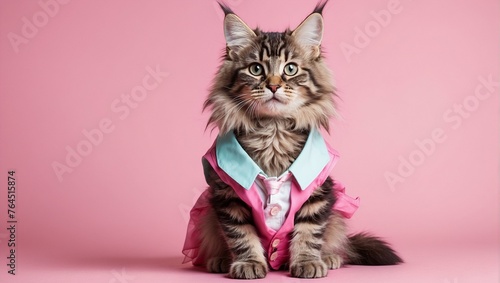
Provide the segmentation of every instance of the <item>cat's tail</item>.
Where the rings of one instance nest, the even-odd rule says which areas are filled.
[[[349,236],[349,244],[350,250],[346,264],[359,265],[393,265],[404,262],[389,245],[388,243],[379,238],[367,233],[360,233]]]

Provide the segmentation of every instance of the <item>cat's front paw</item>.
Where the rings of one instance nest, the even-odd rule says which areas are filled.
[[[333,254],[328,254],[330,255],[325,255],[321,257],[329,269],[337,269],[341,267],[343,263],[343,259],[341,256]]]
[[[228,273],[229,271],[230,263],[230,259],[223,257],[215,257],[208,259],[206,265],[207,271],[213,273]]]
[[[264,261],[264,263],[256,261],[237,261],[232,263],[229,272],[229,276],[234,279],[253,279],[264,278],[266,275],[268,270],[267,265]]]
[[[327,276],[328,268],[326,264],[322,260],[318,260],[314,261],[309,260],[307,261],[302,261],[290,264],[290,272],[292,277],[305,278],[319,278]]]

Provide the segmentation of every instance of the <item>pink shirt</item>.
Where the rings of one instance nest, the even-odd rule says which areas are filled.
[[[222,181],[232,187],[237,194],[252,210],[255,225],[264,248],[269,265],[273,269],[278,269],[288,261],[290,236],[294,226],[294,216],[315,189],[323,184],[339,157],[337,152],[326,143],[318,130],[312,130],[301,153],[284,175],[284,180],[280,183],[285,189],[283,196],[276,199],[272,191],[276,193],[284,189],[268,188],[270,199],[268,204],[263,192],[263,187],[268,187],[265,179],[279,180],[279,178],[267,177],[242,148],[232,132],[219,137],[203,158],[203,163],[205,170],[210,166],[218,174]],[[209,209],[208,191],[204,191],[191,211],[189,224],[183,251],[186,256],[184,262],[192,261],[196,265],[203,265],[206,260],[197,254],[201,241],[197,226]],[[335,182],[334,190],[337,200],[332,209],[349,219],[359,206],[359,198],[353,199],[345,194],[345,188],[340,184]],[[275,222],[273,218],[281,215],[280,219]],[[283,206],[286,211],[281,211]]]

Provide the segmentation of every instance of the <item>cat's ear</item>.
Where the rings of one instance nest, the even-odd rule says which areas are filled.
[[[321,14],[322,13],[314,12],[307,17],[292,33],[292,35],[295,39],[297,43],[303,47],[307,52],[311,54],[314,58],[320,56],[320,47],[323,35],[323,18]]]
[[[251,43],[253,39],[256,35],[253,30],[248,27],[238,16],[233,13],[226,13],[224,20],[224,33],[228,49],[229,48],[235,50]]]

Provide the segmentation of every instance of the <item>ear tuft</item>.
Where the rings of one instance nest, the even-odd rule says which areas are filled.
[[[249,44],[256,35],[253,30],[248,27],[238,16],[233,13],[230,13],[225,16],[224,23],[224,33],[227,45],[231,49],[241,47]]]
[[[323,10],[325,6],[328,2],[328,0],[322,0],[324,1],[320,1],[316,6],[313,12],[313,13],[317,13],[322,14]]]
[[[225,15],[232,14],[230,13],[234,14],[234,13],[231,9],[226,3],[222,2],[218,2],[218,3],[220,7],[223,11]]]

